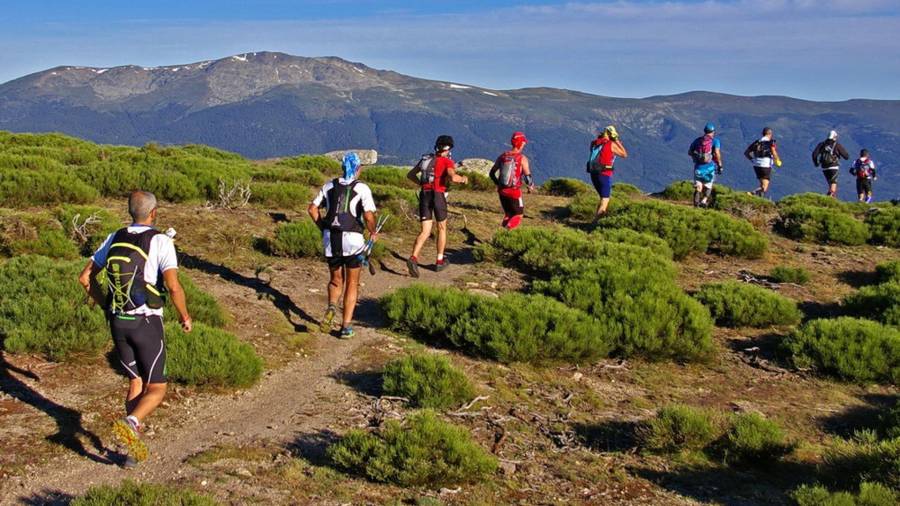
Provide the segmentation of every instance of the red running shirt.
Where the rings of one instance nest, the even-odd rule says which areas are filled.
[[[447,192],[447,168],[455,168],[455,162],[448,157],[440,156],[435,156],[434,163],[434,180],[433,184],[426,184],[422,185],[422,189],[428,191]]]

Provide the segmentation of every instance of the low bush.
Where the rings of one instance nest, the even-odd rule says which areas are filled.
[[[623,228],[618,229],[613,228],[609,229],[601,229],[588,236],[592,238],[598,237],[605,241],[617,243],[629,244],[646,248],[657,255],[669,259],[673,258],[673,252],[666,241],[654,235]]]
[[[284,182],[317,187],[321,186],[325,183],[326,179],[324,175],[316,169],[300,169],[284,165],[270,165],[254,168],[251,174],[253,181],[269,183]]]
[[[760,328],[772,325],[791,325],[799,323],[802,316],[795,301],[780,295],[768,289],[747,283],[729,281],[703,285],[694,297],[707,307],[718,325],[729,327],[751,327]]]
[[[787,206],[780,206],[778,228],[785,236],[800,241],[828,244],[860,245],[865,243],[869,236],[869,230],[866,224],[847,214],[835,209],[801,204],[794,204]]]
[[[178,278],[180,283],[185,292],[189,311],[194,322],[203,323],[215,327],[224,327],[228,320],[225,310],[221,306],[215,298],[199,288],[194,283],[185,273],[179,271]],[[177,316],[178,314],[172,302],[171,297],[167,297],[165,311],[167,315]]]
[[[38,205],[66,203],[81,204],[92,202],[98,198],[99,192],[79,179],[71,173],[62,169],[46,171],[14,169],[0,166],[0,207],[25,207]]]
[[[586,192],[577,195],[570,201],[566,208],[569,217],[579,220],[586,221],[592,220],[595,216],[600,200],[596,193],[590,192]],[[615,203],[614,199],[612,202]]]
[[[746,219],[758,227],[762,227],[768,224],[770,219],[775,218],[776,214],[776,205],[767,199],[741,192],[730,191],[728,192],[718,192],[715,196],[712,207],[717,210],[725,212],[740,218]]]
[[[328,447],[327,454],[334,464],[340,468],[378,482],[393,483],[403,486],[423,486],[436,487],[481,481],[497,470],[497,460],[473,441],[465,429],[440,420],[433,412],[426,410],[409,415],[403,423],[393,420],[387,421],[377,434],[357,429],[349,431],[340,441]]]
[[[865,222],[869,229],[870,233],[870,237],[869,241],[874,244],[883,245],[895,248],[900,248],[900,207],[894,205],[893,207],[877,208],[866,214]]]
[[[845,317],[834,319],[821,319],[809,321],[797,329],[784,340],[783,347],[790,354],[793,364],[799,368],[814,368],[823,373],[834,375],[847,380],[864,382],[881,381],[896,383],[900,382],[900,330],[867,320]]]
[[[118,485],[114,486],[93,486],[83,495],[72,500],[71,506],[108,506],[117,505],[140,506],[215,506],[221,503],[207,496],[166,485],[139,483],[129,480],[125,480]]]
[[[432,354],[413,354],[392,361],[385,366],[383,374],[383,389],[386,394],[408,398],[415,407],[442,409],[461,405],[474,397],[474,389],[464,373],[458,369],[445,357]]]
[[[63,205],[56,212],[56,216],[68,237],[72,238],[81,248],[82,255],[87,256],[92,255],[99,247],[109,234],[114,232],[123,226],[124,222],[105,209],[92,206],[85,206]]]
[[[675,453],[685,451],[699,451],[706,448],[722,434],[710,411],[685,405],[676,404],[663,407],[657,412],[656,416],[645,423],[638,430],[638,434],[642,447],[650,451],[662,453]]]
[[[880,431],[884,436],[886,438],[900,438],[900,398],[898,398],[896,404],[892,407],[884,412],[879,418]]]
[[[367,167],[361,172],[360,179],[369,184],[374,184],[390,186],[398,188],[406,188],[417,189],[418,185],[406,177],[409,170],[400,167],[388,166],[374,166]]]
[[[779,265],[772,269],[769,274],[769,278],[775,282],[780,283],[806,284],[810,278],[809,272],[804,267],[794,267]]]
[[[807,206],[830,209],[843,214],[852,214],[858,211],[865,211],[865,207],[860,208],[854,204],[821,194],[808,192],[807,193],[793,194],[780,199],[777,204],[779,208],[784,208],[796,205]]]
[[[726,462],[744,465],[758,465],[767,464],[784,456],[793,450],[793,445],[788,443],[784,430],[778,423],[767,419],[757,413],[742,413],[732,417],[729,428],[722,441],[722,451]]]
[[[97,355],[110,344],[109,334],[102,312],[88,305],[86,295],[76,279],[84,266],[84,261],[54,261],[46,257],[27,255],[13,258],[0,265],[0,333],[5,351],[16,353],[39,353],[53,360],[64,360],[80,354]]]
[[[462,189],[466,189],[472,191],[496,191],[497,187],[490,177],[479,172],[468,170],[459,170],[459,174],[468,178],[468,181],[466,185],[461,186]]]
[[[850,439],[837,439],[825,452],[823,458],[825,471],[836,482],[850,487],[861,481],[872,481],[881,483],[895,490],[900,489],[900,438],[879,439],[873,431],[859,431]]]
[[[856,292],[850,294],[843,299],[843,307],[851,314],[877,320],[889,325],[900,326],[900,281],[892,281],[863,287]]]
[[[342,174],[341,163],[331,158],[320,155],[301,155],[294,157],[281,159],[277,163],[278,166],[285,166],[304,171],[314,171],[327,176],[336,177]]]
[[[547,194],[568,197],[572,197],[591,192],[592,190],[591,186],[580,180],[572,178],[550,178],[541,185],[541,190]]]
[[[642,195],[643,191],[635,185],[627,183],[614,183],[612,187],[613,195],[620,196],[625,196],[629,197],[633,196]]]
[[[685,180],[672,183],[665,188],[659,195],[661,197],[668,200],[691,202],[693,198],[694,190],[694,186],[693,182]]]
[[[766,238],[747,221],[733,218],[723,213],[686,207],[659,201],[630,201],[612,209],[609,216],[600,221],[601,228],[626,228],[659,236],[667,242],[673,251],[676,258],[682,258],[692,252],[700,253],[714,251],[724,254],[749,258],[758,258],[766,251],[768,244]]]
[[[878,483],[862,482],[859,487],[859,491],[855,494],[848,492],[830,492],[823,485],[803,485],[792,492],[791,497],[798,506],[894,506],[900,502],[900,496],[893,490]]]
[[[262,372],[263,362],[252,346],[237,339],[232,333],[196,322],[191,333],[186,335],[178,324],[171,322],[166,324],[167,375],[170,381],[193,385],[242,388],[250,386],[258,380]]]
[[[254,182],[251,186],[250,202],[273,208],[305,209],[311,200],[311,192],[308,186],[299,183],[279,182],[274,183]]]
[[[314,257],[323,255],[322,233],[316,224],[309,220],[303,219],[303,221],[287,223],[279,225],[275,232],[275,237],[269,243],[269,249],[275,256],[295,257]]]
[[[876,273],[878,278],[878,282],[882,283],[894,281],[900,282],[900,261],[893,261],[876,265]]]
[[[406,333],[414,337],[452,345],[468,353],[491,358],[503,362],[536,362],[555,359],[578,361],[591,360],[607,356],[616,344],[608,336],[621,334],[616,321],[600,322],[584,313],[549,298],[512,293],[503,294],[498,298],[486,297],[452,289],[413,285],[398,290],[382,299],[382,304],[392,329]]]
[[[45,256],[53,258],[72,259],[78,257],[78,249],[74,242],[70,241],[57,221],[45,213],[28,214],[12,212],[0,214],[0,254],[9,257],[29,254]]]

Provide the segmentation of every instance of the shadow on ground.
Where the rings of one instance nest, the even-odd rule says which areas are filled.
[[[330,430],[321,430],[317,432],[304,434],[299,435],[295,440],[289,443],[286,447],[293,455],[304,459],[313,465],[320,466],[328,466],[332,464],[326,453],[327,448],[331,445],[339,441],[340,437],[338,434]]]
[[[352,371],[347,370],[343,371],[338,371],[330,376],[339,382],[352,388],[362,394],[374,397],[380,397],[384,394],[383,389],[383,378],[380,371]]]
[[[897,395],[877,394],[865,394],[860,397],[864,404],[852,406],[839,413],[832,414],[818,419],[818,424],[825,432],[845,438],[853,436],[854,432],[862,430],[877,430],[882,429],[881,417],[892,407],[900,403],[900,399]]]
[[[95,462],[110,465],[114,463],[104,455],[109,453],[98,436],[83,426],[81,413],[74,409],[61,405],[42,395],[11,373],[27,377],[38,382],[41,378],[32,372],[17,367],[7,361],[5,354],[0,353],[0,391],[36,409],[41,411],[54,420],[57,426],[57,433],[47,436],[46,439]],[[81,441],[80,436],[85,437],[89,441],[90,449]]]
[[[603,452],[622,452],[635,450],[638,444],[637,434],[639,423],[634,421],[609,420],[595,424],[576,424],[573,429],[582,445],[593,450]]]
[[[858,289],[864,286],[877,284],[878,280],[878,276],[876,272],[872,271],[844,271],[837,274],[837,278],[844,283]]]
[[[75,496],[59,491],[44,490],[28,496],[18,498],[18,503],[23,505],[44,506],[50,506],[69,505],[75,498]]]
[[[216,275],[229,282],[255,290],[260,297],[270,299],[276,308],[280,310],[288,321],[293,325],[295,332],[308,332],[308,323],[317,324],[319,323],[293,302],[289,296],[273,287],[261,278],[245,276],[222,265],[213,263],[201,258],[181,251],[180,256],[184,267],[200,270],[208,274]],[[294,318],[296,316],[307,323],[296,322]]]

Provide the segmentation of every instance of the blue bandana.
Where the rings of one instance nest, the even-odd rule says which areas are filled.
[[[351,180],[357,178],[358,170],[361,164],[359,157],[355,152],[347,152],[344,156],[342,164],[343,169],[344,179]]]

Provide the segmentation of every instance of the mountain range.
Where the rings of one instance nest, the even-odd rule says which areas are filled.
[[[409,164],[431,147],[437,134],[451,134],[456,139],[455,158],[493,158],[504,149],[513,130],[524,130],[531,141],[526,149],[539,180],[555,176],[583,177],[590,139],[607,124],[615,124],[631,156],[617,164],[617,181],[634,183],[647,191],[658,190],[674,180],[691,178],[691,166],[686,149],[707,121],[715,121],[723,146],[726,168],[722,183],[750,190],[755,184],[752,168],[741,153],[766,125],[774,128],[785,164],[773,178],[773,195],[825,189],[821,173],[811,165],[810,150],[834,128],[841,133],[840,140],[854,156],[862,146],[868,148],[883,171],[874,191],[880,200],[900,195],[900,177],[890,170],[900,164],[900,101],[853,100],[842,102],[814,102],[778,96],[744,97],[704,92],[636,99],[608,97],[562,89],[538,88],[495,90],[471,85],[416,78],[332,57],[308,58],[273,52],[257,52],[190,64],[156,67],[125,66],[110,68],[61,66],[0,84],[0,129],[21,132],[57,131],[104,143],[138,145],[146,143],[201,143],[233,151],[252,158],[267,158],[356,147],[377,148],[383,163]],[[852,176],[843,173],[841,197],[853,198]]]

